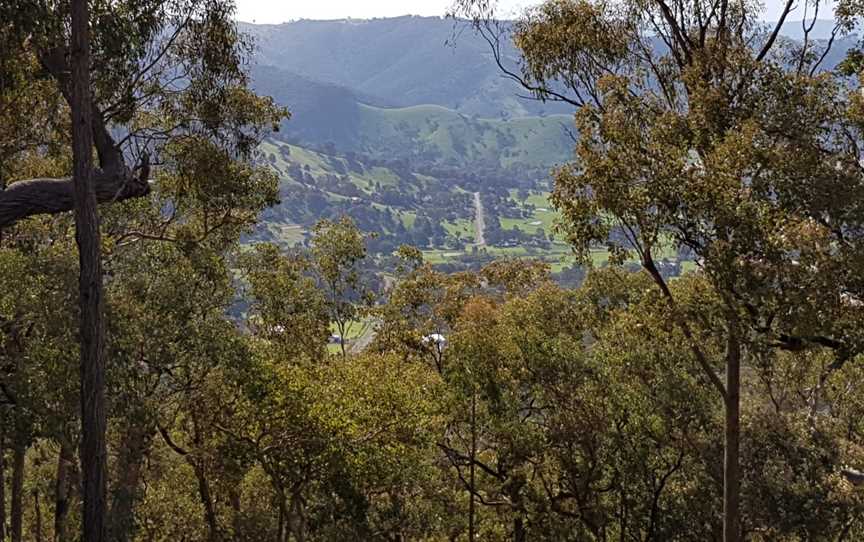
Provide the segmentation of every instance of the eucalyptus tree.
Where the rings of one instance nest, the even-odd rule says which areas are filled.
[[[339,335],[339,344],[342,357],[346,357],[346,335],[356,320],[363,316],[363,310],[373,302],[373,293],[363,279],[362,266],[367,257],[366,238],[349,217],[344,216],[337,221],[323,220],[314,226],[311,252],[315,270],[326,296],[326,303],[332,322],[336,325]]]
[[[417,248],[404,246],[396,252],[401,262],[398,267],[399,276],[388,293],[387,302],[374,309],[379,321],[372,349],[384,352],[400,352],[406,359],[418,356],[424,358],[442,377],[447,370],[447,338],[467,301],[482,289],[481,277],[472,272],[446,274],[437,270],[430,264],[423,261],[422,253]]]
[[[318,288],[312,273],[312,262],[303,254],[282,255],[276,245],[260,244],[242,257],[242,267],[249,286],[246,294],[250,303],[247,321],[255,336],[266,341],[280,351],[280,356],[288,363],[320,362],[326,353],[326,342],[329,335],[331,316],[324,292]]]
[[[17,81],[17,89],[47,85],[71,110],[75,169],[73,177],[9,179],[0,195],[0,226],[7,227],[27,217],[76,210],[80,261],[82,406],[84,433],[81,455],[85,489],[84,540],[102,540],[105,536],[105,487],[104,336],[100,229],[96,204],[145,197],[150,191],[151,161],[160,166],[169,147],[184,147],[190,158],[185,167],[190,170],[208,168],[214,194],[224,197],[237,178],[229,166],[232,157],[249,156],[263,132],[276,124],[285,113],[249,91],[243,67],[251,52],[249,40],[239,33],[233,20],[232,1],[49,1],[13,0],[0,4],[5,74],[17,65],[39,65],[39,69],[17,70],[28,79]],[[37,136],[29,148],[12,149],[17,152],[40,151]],[[211,187],[190,184],[184,189],[206,191]],[[94,147],[99,167],[89,167]]]
[[[693,358],[708,385],[723,402],[725,413],[724,501],[724,540],[735,541],[743,536],[740,520],[741,375],[762,350],[825,351],[832,357],[810,392],[815,406],[827,380],[861,351],[860,302],[864,293],[859,273],[864,249],[864,175],[862,171],[861,95],[842,76],[825,70],[823,64],[836,38],[852,30],[861,8],[854,2],[838,2],[834,7],[836,25],[827,41],[811,37],[821,2],[806,2],[803,42],[782,38],[781,29],[797,3],[786,1],[775,24],[760,23],[761,4],[720,0],[663,0],[608,2],[600,0],[550,0],[525,12],[512,28],[512,38],[522,54],[521,66],[513,69],[501,55],[500,29],[491,18],[495,3],[485,0],[458,0],[456,10],[469,16],[487,39],[501,68],[540,99],[562,101],[575,106],[578,132],[575,161],[556,170],[553,201],[563,214],[563,226],[574,249],[588,263],[590,249],[606,245],[618,263],[634,257],[662,294],[673,321],[686,338]],[[722,304],[722,318],[709,332],[725,346],[714,353],[694,330],[700,314],[684,310],[656,262],[662,249],[691,250]]]

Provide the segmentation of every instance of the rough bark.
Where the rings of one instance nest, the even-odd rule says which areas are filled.
[[[81,459],[83,483],[82,541],[87,542],[103,542],[106,538],[106,444],[105,440],[106,422],[104,390],[104,333],[101,252],[96,193],[92,180],[92,151],[93,147],[92,100],[90,91],[89,12],[88,0],[73,0],[71,8],[71,43],[72,63],[71,94],[73,165],[72,189],[80,267],[79,280],[81,411],[82,428]]]
[[[67,524],[69,507],[70,487],[70,470],[73,466],[74,458],[72,445],[65,438],[61,445],[58,458],[55,488],[54,529],[54,542],[67,542]]]
[[[86,82],[88,86],[78,89],[87,91],[86,95],[81,96],[78,106],[72,103],[80,98],[75,97],[72,68],[67,59],[70,52],[64,46],[39,52],[39,61],[56,81],[64,97],[73,110],[73,116],[84,107],[89,108],[90,147],[87,151],[87,159],[90,163],[92,145],[96,148],[101,168],[94,169],[90,166],[92,183],[98,203],[109,203],[149,195],[149,164],[146,156],[136,169],[137,173],[126,167],[123,155],[113,140],[98,108],[92,100],[89,90],[89,73]],[[75,182],[73,177],[31,179],[0,186],[0,229],[28,217],[43,214],[54,214],[72,211],[75,207]],[[72,59],[78,63],[81,51],[80,42],[72,45]],[[84,128],[73,124],[73,147],[76,131]],[[81,77],[77,70],[74,76]],[[84,32],[89,31],[84,24]]]
[[[31,216],[43,214],[56,214],[73,210],[74,204],[74,183],[71,177],[56,179],[40,178],[17,182],[10,185],[6,190],[0,191],[0,227],[7,227],[18,221]],[[121,167],[117,170],[96,170],[92,177],[96,200],[100,203],[107,203],[145,196],[149,193],[149,185],[143,172],[138,178],[127,168]]]
[[[723,528],[724,542],[739,542],[741,533],[740,526],[740,473],[739,458],[740,436],[740,382],[741,344],[738,325],[733,316],[729,320],[729,328],[727,341],[726,362],[725,430],[724,477],[724,524]]]
[[[13,450],[13,458],[11,488],[10,527],[11,542],[23,542],[23,490],[25,471],[26,443],[17,438]]]
[[[109,517],[109,530],[111,542],[127,542],[132,539],[135,528],[134,515],[134,507],[139,496],[141,483],[141,474],[146,453],[152,440],[153,432],[152,426],[133,423],[126,431],[119,454],[114,485],[112,492],[112,499]]]

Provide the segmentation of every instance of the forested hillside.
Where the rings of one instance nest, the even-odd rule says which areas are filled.
[[[266,215],[260,237],[288,245],[303,241],[316,219],[350,214],[364,228],[382,235],[369,248],[384,256],[401,242],[410,241],[424,248],[435,263],[449,269],[481,265],[483,261],[503,255],[531,255],[551,262],[556,270],[571,265],[562,237],[554,238],[554,218],[537,216],[533,209],[522,204],[530,194],[512,199],[512,192],[520,188],[542,198],[549,193],[549,172],[572,159],[574,141],[577,137],[572,105],[555,100],[537,101],[513,79],[502,76],[486,40],[472,30],[468,21],[427,17],[403,17],[391,19],[326,21],[299,21],[278,25],[244,25],[256,40],[255,62],[251,71],[253,88],[293,111],[272,137],[280,152],[263,151],[264,159],[274,165],[283,187],[280,207]],[[460,202],[450,207],[450,193],[480,192],[486,201],[484,221],[490,242],[473,251],[471,220],[476,220],[476,211]],[[836,36],[819,66],[827,70],[837,65],[856,42],[854,33]],[[450,211],[423,213],[419,231],[412,231],[418,204],[417,192],[426,190],[423,179],[435,179],[439,189],[425,199]],[[808,25],[790,21],[782,25],[779,37],[790,48],[797,48]],[[519,73],[519,53],[510,40],[500,40],[503,65]],[[824,45],[831,36],[832,22],[816,19],[807,39]],[[327,155],[329,164],[300,178],[296,169],[308,166],[302,157],[309,154]],[[686,253],[667,251],[668,271],[679,272],[692,264]],[[402,182],[393,184],[378,166],[399,171]],[[375,164],[363,170],[338,167],[338,163]],[[564,81],[549,81],[556,92],[566,92]],[[370,188],[387,186],[386,194],[368,194]],[[291,158],[280,141],[299,149]],[[663,48],[662,40],[652,35],[650,46]],[[593,260],[603,262],[608,255],[598,250]],[[540,228],[543,239],[529,238]],[[516,244],[532,250],[515,250]],[[548,202],[534,207],[551,208]],[[341,178],[337,189],[333,177]],[[394,199],[402,202],[392,209]]]
[[[387,19],[328,21],[298,21],[281,25],[250,25],[242,27],[255,37],[259,48],[255,61],[262,66],[273,66],[315,80],[353,89],[375,102],[393,107],[433,104],[457,110],[464,114],[485,117],[520,116],[569,112],[563,107],[518,98],[513,83],[501,77],[491,57],[488,45],[465,26],[445,18],[407,16]],[[505,57],[514,65],[519,55],[511,43],[505,43]]]
[[[468,49],[442,48],[453,20],[407,17],[389,20],[316,22],[261,27],[235,22],[233,0],[0,1],[0,542],[316,542],[853,541],[864,537],[864,53],[852,46],[864,9],[857,1],[814,4],[790,32],[793,4],[785,4],[780,24],[764,23],[761,5],[706,0],[548,0],[499,26],[489,1],[458,0],[454,4]],[[522,91],[503,81],[483,39],[505,44],[507,62],[518,67]],[[517,91],[560,101],[555,107],[514,97]],[[834,9],[830,27],[817,18]]]
[[[504,249],[519,244],[536,247],[536,255],[554,260],[567,250],[560,246],[549,253],[553,221],[546,218],[536,225],[532,210],[510,196],[516,191],[548,194],[548,173],[552,167],[565,163],[573,153],[573,117],[568,115],[498,119],[471,117],[441,106],[382,107],[365,104],[356,92],[334,85],[315,83],[279,69],[258,66],[252,72],[256,90],[291,108],[292,113],[259,149],[259,162],[269,164],[280,181],[280,203],[263,215],[256,237],[289,246],[305,241],[315,221],[348,215],[363,229],[379,234],[369,245],[374,254],[387,255],[404,242],[437,252],[439,263],[441,254],[476,265],[491,257],[483,246],[481,257],[472,257],[467,250],[476,245],[476,211],[470,200],[475,192],[486,200],[484,229],[490,246]],[[513,219],[525,219],[520,225]]]

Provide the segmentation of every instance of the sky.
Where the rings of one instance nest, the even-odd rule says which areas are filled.
[[[328,19],[390,17],[405,15],[442,16],[453,4],[452,0],[236,0],[238,9],[237,18],[242,21],[269,24],[276,24],[300,18],[313,19]],[[499,9],[504,13],[516,13],[518,9],[538,3],[531,0],[499,0]]]
[[[255,22],[263,24],[275,24],[303,18],[308,19],[327,19],[391,17],[409,14],[429,16],[442,16],[452,4],[452,0],[236,0],[238,9],[237,18],[245,22]],[[538,3],[536,0],[499,0],[499,9],[501,13],[516,13],[519,9]],[[785,0],[764,0],[766,7],[764,18],[768,20],[775,20]],[[790,20],[798,20],[802,19],[800,6],[797,11],[790,15]],[[797,2],[803,4],[803,0]]]

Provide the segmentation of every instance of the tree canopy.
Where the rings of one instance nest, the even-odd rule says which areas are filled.
[[[72,45],[72,2],[9,1],[0,6],[0,541],[333,541],[848,540],[864,537],[864,386],[862,358],[864,303],[864,207],[862,55],[854,50],[836,71],[822,66],[834,38],[852,30],[861,10],[855,2],[837,2],[834,37],[819,41],[808,34],[797,43],[778,34],[793,5],[775,26],[759,22],[760,5],[719,0],[547,0],[506,25],[494,21],[494,2],[463,0],[455,4],[492,48],[492,60],[541,100],[556,100],[575,107],[574,159],[552,172],[559,227],[579,260],[579,285],[556,284],[547,261],[502,258],[451,274],[419,248],[404,246],[384,258],[368,248],[376,236],[347,216],[322,220],[294,247],[266,243],[253,233],[280,195],[303,186],[282,180],[258,150],[288,112],[250,89],[251,40],[238,29],[230,0],[87,1],[90,63]],[[81,329],[84,288],[104,283],[99,314],[104,331],[104,431],[94,431],[80,402],[92,399],[75,369],[88,344]],[[82,242],[79,183],[89,177],[95,185],[89,245]],[[88,471],[95,463],[104,477],[104,525],[94,529],[91,488],[101,482]],[[693,254],[693,268],[672,279],[660,262],[668,252]],[[523,57],[514,69],[500,53],[503,39],[511,39]],[[105,439],[102,455],[81,444],[94,436]],[[591,256],[600,247],[612,256],[601,265]],[[81,127],[89,105],[91,128],[82,138]],[[417,206],[435,196],[417,193]],[[415,212],[424,229],[434,224]]]

